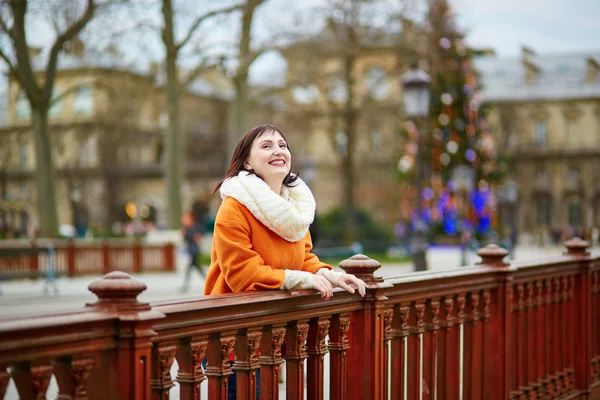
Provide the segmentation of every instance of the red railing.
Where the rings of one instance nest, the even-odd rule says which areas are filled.
[[[277,399],[280,391],[278,365],[285,362],[285,398],[291,399],[326,399],[600,399],[599,351],[600,347],[598,283],[600,256],[589,256],[586,242],[574,240],[567,243],[567,252],[559,257],[531,262],[504,264],[505,250],[493,245],[480,250],[481,265],[442,272],[417,273],[384,280],[373,275],[380,264],[360,254],[340,264],[344,269],[363,278],[369,284],[365,299],[337,289],[332,299],[324,302],[312,291],[278,291],[201,297],[197,299],[147,304],[135,300],[146,286],[121,272],[113,272],[89,285],[99,300],[76,313],[0,322],[0,395],[11,378],[23,399],[44,398],[52,373],[56,378],[60,398],[121,399],[168,399],[175,380],[179,386],[180,399],[197,399],[206,391],[209,399],[226,399],[229,376],[237,371],[237,399],[255,399],[256,371],[260,367],[261,399]],[[174,377],[170,373],[176,360],[179,369]],[[228,361],[232,352],[237,356],[232,366]],[[324,371],[326,354],[329,359],[329,371]],[[206,369],[200,365],[207,358]]]
[[[72,276],[88,274],[104,274],[117,270],[132,273],[154,271],[175,271],[175,247],[173,243],[155,244],[148,244],[138,240],[111,239],[107,240],[78,241],[66,240],[23,242],[16,243],[0,242],[0,272],[17,274],[31,272],[39,272],[44,273],[53,266],[55,274]],[[23,249],[24,255],[3,255],[3,250],[14,250]],[[31,249],[45,250],[39,254],[32,254]],[[54,254],[47,253],[50,245]]]

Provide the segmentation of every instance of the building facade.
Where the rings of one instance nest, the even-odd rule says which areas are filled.
[[[167,121],[164,94],[160,75],[121,67],[118,60],[107,54],[67,54],[61,56],[56,77],[53,103],[49,111],[49,128],[56,174],[56,188],[60,223],[106,231],[116,222],[124,222],[132,219],[132,211],[137,220],[160,224],[164,223],[166,203],[164,173],[165,153],[163,137]],[[192,209],[195,202],[205,202],[214,182],[221,177],[226,167],[224,157],[229,104],[226,92],[211,92],[205,81],[191,86],[181,99],[184,133],[184,183],[182,189],[185,209]],[[0,209],[3,226],[23,234],[27,223],[34,226],[37,219],[35,185],[35,151],[31,128],[31,110],[24,93],[14,78],[8,75],[8,89],[6,93],[6,122],[0,129]]]
[[[355,55],[350,73],[345,76],[344,52],[348,50],[340,46],[340,42],[325,34],[318,38],[296,44],[282,53],[287,60],[286,126],[294,155],[295,164],[313,189],[317,202],[318,213],[323,213],[343,205],[345,193],[343,184],[345,164],[344,159],[348,151],[348,134],[344,129],[344,118],[351,112],[355,127],[354,150],[351,155],[354,168],[354,197],[357,208],[366,210],[377,222],[391,227],[400,220],[400,203],[410,200],[405,196],[397,175],[397,166],[403,147],[403,140],[400,135],[404,118],[400,77],[414,57],[414,53],[400,37],[363,38],[361,50]],[[350,95],[352,107],[346,106]]]
[[[600,226],[600,52],[547,55],[537,55],[531,49],[523,48],[521,59],[504,59],[493,57],[484,57],[477,60],[476,65],[483,76],[484,88],[484,101],[491,106],[489,120],[496,134],[496,142],[500,156],[507,162],[510,179],[499,197],[501,216],[512,223],[524,240],[543,243],[574,235],[588,235],[592,228]]]

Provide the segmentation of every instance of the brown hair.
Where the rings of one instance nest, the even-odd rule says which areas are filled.
[[[262,136],[268,132],[276,132],[280,134],[287,144],[287,140],[281,130],[276,126],[269,124],[264,124],[253,128],[244,134],[235,149],[228,169],[223,179],[219,181],[212,192],[213,195],[218,192],[224,181],[232,177],[237,176],[239,172],[246,171],[251,174],[254,174],[262,179],[253,169],[248,169],[244,167],[244,164],[249,157],[252,145],[257,138]],[[290,171],[284,179],[283,182],[284,185],[290,187],[292,183],[298,179],[298,174],[292,173],[290,167]],[[288,149],[291,155],[291,150],[288,143]]]

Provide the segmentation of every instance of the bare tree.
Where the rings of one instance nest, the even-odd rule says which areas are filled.
[[[190,42],[202,23],[218,15],[226,14],[238,10],[242,6],[236,5],[211,11],[198,16],[188,28],[183,38],[178,41],[175,36],[175,20],[172,0],[162,0],[162,12],[164,23],[162,30],[162,39],[165,50],[166,82],[165,90],[168,118],[167,149],[167,224],[170,229],[175,229],[179,227],[182,213],[182,196],[181,192],[182,174],[182,123],[180,101],[182,93],[186,90],[187,86],[203,72],[215,66],[215,61],[204,59],[181,81],[178,71],[178,58],[181,51]]]
[[[364,139],[366,127],[378,121],[395,120],[399,125],[401,116],[398,99],[382,100],[376,92],[383,84],[391,83],[406,63],[407,53],[410,53],[397,30],[390,28],[389,18],[395,18],[394,24],[399,25],[404,11],[404,4],[396,4],[391,14],[393,4],[388,1],[340,0],[328,0],[324,6],[316,10],[317,16],[312,19],[321,18],[325,20],[323,31],[291,45],[285,52],[288,62],[291,80],[287,82],[288,89],[302,88],[303,95],[319,97],[316,107],[310,107],[303,111],[301,106],[295,114],[308,112],[305,118],[320,119],[326,123],[329,139],[340,161],[340,178],[343,192],[344,242],[351,243],[357,239],[357,206],[356,191],[359,175],[357,168],[358,144]],[[391,59],[379,67],[379,74],[367,76],[362,58],[375,53],[382,54],[382,48]]]
[[[6,64],[10,75],[14,77],[22,88],[31,106],[32,124],[36,155],[36,165],[37,199],[41,233],[42,236],[56,236],[58,232],[58,219],[56,193],[54,179],[55,173],[51,149],[51,141],[48,129],[48,110],[50,106],[57,68],[59,53],[63,51],[68,42],[77,36],[93,17],[98,4],[93,0],[87,0],[82,10],[75,13],[72,5],[79,2],[64,1],[56,3],[57,8],[49,11],[63,10],[64,12],[54,25],[57,30],[57,35],[51,46],[42,81],[37,80],[29,50],[29,45],[26,33],[26,18],[29,4],[28,0],[7,0],[0,3],[0,32],[8,37],[9,49],[0,48],[0,56]],[[64,26],[61,22],[72,18],[70,22]]]

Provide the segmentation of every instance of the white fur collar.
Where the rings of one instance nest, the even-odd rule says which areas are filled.
[[[316,206],[315,200],[308,186],[299,178],[293,183],[293,187],[283,186],[281,195],[277,194],[261,179],[255,175],[242,170],[238,175],[224,181],[220,189],[222,200],[229,196],[235,199],[245,206],[259,221],[282,238],[290,242],[296,242],[300,240],[306,235],[309,225],[313,222]]]

